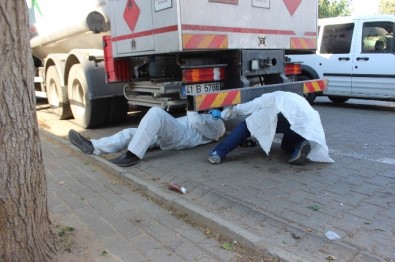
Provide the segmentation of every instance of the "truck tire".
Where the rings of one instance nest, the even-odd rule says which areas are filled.
[[[317,93],[306,93],[308,94],[303,94],[303,95],[308,102],[310,103],[308,104],[313,104],[314,101],[317,95]],[[297,78],[298,81],[305,81],[312,80],[312,78],[306,75],[298,75]]]
[[[343,103],[349,100],[349,98],[348,97],[334,96],[328,96],[329,100],[330,100],[335,103]]]
[[[122,121],[126,118],[129,107],[129,106],[125,97],[123,96],[116,96],[118,97],[113,97],[109,99],[109,111],[107,123],[110,124],[118,123]]]
[[[72,113],[70,107],[67,91],[67,87],[60,84],[60,79],[55,65],[53,65],[48,67],[45,78],[47,95],[48,102],[52,111],[55,115],[59,116],[59,119],[68,119],[72,117]]]
[[[92,101],[89,97],[89,89],[88,84],[84,70],[83,66],[80,64],[76,64],[71,67],[68,78],[68,92],[71,110],[73,114],[76,123],[84,128],[93,128],[102,125],[106,124],[108,116],[109,106],[109,98],[93,99]]]

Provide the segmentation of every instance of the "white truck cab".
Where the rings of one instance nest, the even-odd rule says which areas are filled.
[[[376,15],[368,16],[318,19],[318,34],[317,49],[314,54],[310,54],[290,55],[291,61],[295,62],[297,61],[302,62],[302,80],[320,78],[325,78],[329,80],[328,88],[322,93],[317,94],[328,96],[331,101],[336,102],[344,102],[351,98],[369,99],[395,101],[395,41],[394,37],[395,23],[395,15]],[[315,96],[308,98],[309,102],[314,102]]]

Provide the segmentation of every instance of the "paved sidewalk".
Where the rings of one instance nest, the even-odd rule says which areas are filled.
[[[237,256],[233,253],[224,249],[216,239],[207,237],[200,229],[194,227],[173,215],[169,210],[160,207],[149,199],[145,198],[140,194],[126,180],[110,171],[104,167],[72,149],[69,144],[64,142],[45,131],[41,131],[40,134],[48,185],[48,199],[51,216],[62,222],[62,226],[72,227],[89,235],[95,241],[96,250],[90,250],[96,258],[94,261],[237,261]],[[101,254],[105,251],[106,255]]]
[[[109,163],[106,159],[119,155],[85,156],[88,161],[101,163],[139,187],[144,194],[167,204],[174,209],[213,229],[249,247],[263,250],[286,261],[326,261],[329,256],[335,256],[337,261],[395,261],[394,237],[395,233],[395,200],[394,196],[395,180],[395,139],[393,135],[393,128],[382,128],[395,121],[394,110],[366,110],[352,104],[342,109],[317,103],[326,134],[330,152],[336,163],[332,164],[310,163],[305,166],[291,166],[287,164],[287,156],[282,154],[278,144],[274,144],[270,156],[265,156],[260,148],[238,148],[220,165],[212,165],[207,162],[206,157],[213,144],[201,146],[192,149],[167,151],[156,150],[148,152],[143,160],[134,167],[119,168]],[[126,127],[137,126],[140,120],[138,115],[129,116],[122,124],[95,129],[85,130],[75,125],[72,121],[60,121],[44,106],[38,110],[39,125],[42,129],[62,138],[67,143],[67,133],[71,127],[89,138],[97,138],[112,134]],[[185,186],[188,190],[186,195],[170,194],[167,188],[168,182],[176,182]],[[341,237],[337,240],[328,240],[324,234],[332,230]],[[75,147],[70,147],[71,151],[79,152]]]

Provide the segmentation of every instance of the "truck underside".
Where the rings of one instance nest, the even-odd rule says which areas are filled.
[[[316,80],[305,83],[296,81],[301,68],[299,64],[284,61],[284,50],[226,50],[222,51],[210,51],[188,52],[140,57],[134,57],[122,58],[113,60],[110,53],[106,55],[106,63],[113,66],[106,66],[109,81],[123,81],[127,83],[124,88],[124,94],[131,106],[158,106],[164,108],[168,108],[180,106],[186,106],[188,110],[206,110],[212,108],[235,104],[236,100],[230,101],[229,91],[236,90],[242,96],[238,103],[248,101],[264,93],[278,90],[295,92],[302,95],[316,92],[325,88],[326,82],[321,80]],[[195,97],[212,97],[213,101],[210,103],[210,107],[197,105]],[[222,94],[223,98],[216,98],[214,94]]]
[[[105,61],[115,65],[112,72],[113,78],[109,81],[124,81],[129,83],[124,87],[124,94],[131,105],[170,107],[186,105],[186,96],[201,94],[224,90],[267,85],[288,82],[288,78],[284,75],[284,50],[225,50],[223,51],[210,51],[188,52],[140,57],[133,57],[117,59],[113,61]]]

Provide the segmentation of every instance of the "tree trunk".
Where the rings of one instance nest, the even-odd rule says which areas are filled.
[[[0,261],[49,261],[57,249],[54,235],[51,231],[47,205],[47,188],[42,156],[35,106],[35,98],[33,82],[33,64],[29,41],[27,9],[25,0],[1,0],[0,5]]]

